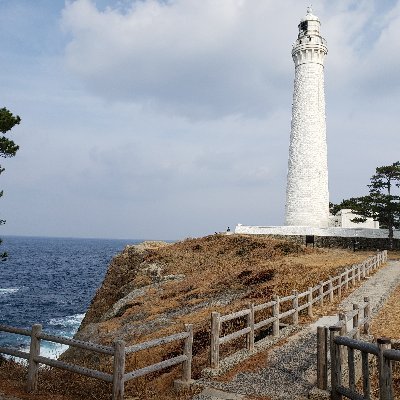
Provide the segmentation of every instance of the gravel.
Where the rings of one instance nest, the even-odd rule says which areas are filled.
[[[322,318],[316,322],[307,326],[298,333],[289,338],[285,344],[268,352],[265,357],[265,365],[260,365],[260,369],[254,372],[240,372],[229,382],[220,382],[209,380],[201,382],[207,387],[217,389],[230,394],[258,396],[268,396],[272,399],[291,399],[295,400],[306,399],[316,380],[316,327],[323,325],[331,325],[337,321],[337,316],[330,316]],[[394,290],[400,283],[400,261],[391,261],[372,276],[367,278],[364,284],[358,288],[339,304],[343,311],[352,310],[352,303],[361,303],[367,295],[370,299],[372,317],[376,314]],[[211,398],[204,392],[194,396],[193,400],[207,400]],[[212,399],[218,399],[223,398],[216,396]]]

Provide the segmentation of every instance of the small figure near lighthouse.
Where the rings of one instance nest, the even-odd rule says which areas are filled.
[[[286,199],[286,225],[325,228],[329,226],[329,202],[326,127],[324,83],[324,59],[327,53],[326,41],[320,34],[320,21],[312,12],[312,7],[308,7],[306,16],[300,21],[298,37],[293,46],[292,55],[295,66],[295,71],[292,116],[288,168]]]

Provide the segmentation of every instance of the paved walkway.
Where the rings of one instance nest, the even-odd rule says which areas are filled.
[[[316,382],[316,327],[323,325],[329,326],[337,322],[337,314],[336,316],[324,317],[303,329],[298,333],[292,336],[284,345],[275,348],[268,352],[268,356],[265,365],[261,365],[259,370],[255,372],[242,372],[238,374],[229,382],[206,381],[207,388],[200,394],[195,396],[193,400],[234,399],[245,398],[245,395],[270,397],[274,400],[286,400],[291,399],[295,400],[306,399],[309,392]],[[362,303],[364,298],[369,295],[372,315],[376,314],[396,287],[400,284],[400,262],[391,261],[374,275],[367,278],[364,284],[358,288],[340,303],[340,308],[346,311],[352,309],[352,303]]]

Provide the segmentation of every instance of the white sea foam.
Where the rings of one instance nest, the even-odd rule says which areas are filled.
[[[3,296],[18,292],[21,289],[19,288],[0,288],[0,296]]]
[[[41,350],[40,355],[44,357],[47,357],[51,359],[57,359],[63,352],[67,350],[69,346],[61,344],[51,342],[47,342],[41,346]]]
[[[62,353],[68,349],[68,346],[66,345],[50,342],[42,342],[40,350],[40,355],[52,359],[57,359]],[[26,366],[27,360],[20,358],[3,354],[2,356],[7,359],[12,359],[19,363]],[[29,345],[18,346],[18,350],[27,353],[31,350]]]
[[[77,329],[81,323],[85,315],[86,314],[74,314],[76,315],[67,316],[59,318],[51,318],[48,325],[59,326],[67,328]]]

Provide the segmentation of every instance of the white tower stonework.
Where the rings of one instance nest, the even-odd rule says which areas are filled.
[[[293,46],[292,55],[295,65],[295,73],[291,130],[288,167],[286,202],[286,225],[304,226],[324,228],[329,226],[329,201],[327,155],[325,108],[324,81],[324,68],[323,63],[327,50],[326,41],[320,35],[320,22],[309,6],[306,16],[300,21],[298,38]]]

